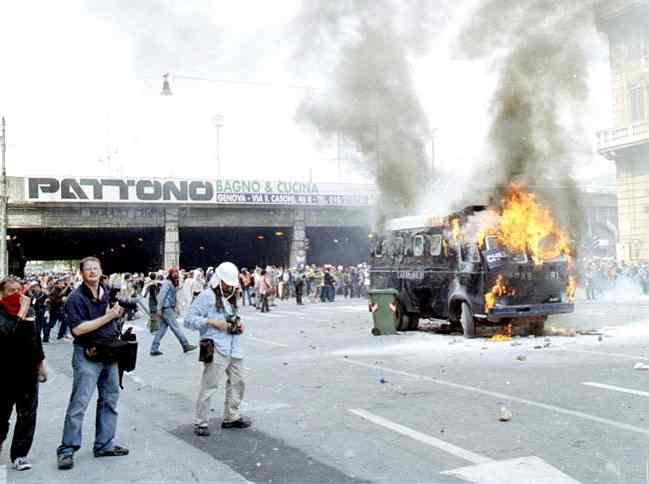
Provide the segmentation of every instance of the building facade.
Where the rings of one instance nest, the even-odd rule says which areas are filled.
[[[609,0],[599,2],[597,14],[599,26],[607,34],[610,48],[610,62],[612,77],[613,113],[613,126],[598,133],[598,152],[616,163],[619,229],[617,257],[628,262],[649,261],[649,0]]]

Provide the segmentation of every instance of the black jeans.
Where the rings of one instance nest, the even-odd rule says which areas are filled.
[[[62,308],[56,308],[54,309],[50,309],[50,317],[49,324],[50,330],[54,328],[57,322],[60,321],[60,325],[57,337],[58,340],[64,337],[67,331],[67,324],[65,316]]]
[[[37,326],[37,330],[42,334],[42,342],[49,342],[50,332],[51,329],[48,322],[45,317],[45,310],[35,310],[35,322]]]
[[[8,434],[10,418],[15,405],[17,415],[10,452],[11,462],[18,458],[27,456],[32,446],[35,431],[38,402],[38,378],[36,373],[32,375],[25,375],[21,377],[14,377],[9,380],[3,379],[1,384],[0,399],[0,445],[4,442]]]
[[[269,312],[269,299],[267,294],[263,294],[265,295],[261,295],[261,312]]]

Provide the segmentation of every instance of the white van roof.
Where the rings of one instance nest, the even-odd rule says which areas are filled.
[[[406,230],[423,228],[438,227],[446,225],[448,221],[447,217],[428,215],[419,215],[415,216],[411,216],[403,217],[387,220],[384,225],[384,231],[389,231]]]

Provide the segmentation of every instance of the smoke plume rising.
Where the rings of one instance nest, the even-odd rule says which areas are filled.
[[[577,186],[573,176],[573,164],[581,154],[591,152],[581,122],[588,95],[588,68],[586,46],[595,34],[592,1],[579,0],[568,2],[561,0],[484,0],[478,7],[461,33],[458,45],[460,53],[471,59],[491,59],[498,72],[499,81],[491,103],[492,122],[488,137],[498,177],[493,183],[492,194],[500,199],[504,189],[512,181],[525,183],[558,213],[563,225],[578,234],[582,219],[578,209]],[[494,173],[493,164],[484,171]]]
[[[297,119],[316,128],[319,134],[330,140],[340,136],[358,151],[357,163],[364,172],[374,177],[380,191],[379,215],[401,209],[413,209],[429,185],[431,174],[424,147],[430,132],[427,119],[417,97],[411,75],[409,62],[411,58],[426,52],[428,40],[438,22],[433,13],[433,3],[419,0],[351,0],[338,2],[307,1],[296,23],[301,31],[298,56],[300,61],[317,61],[321,72],[328,62],[334,65],[325,75],[333,81],[324,92],[305,101],[298,110]]]

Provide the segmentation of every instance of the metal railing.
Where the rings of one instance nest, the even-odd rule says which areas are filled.
[[[598,18],[599,17],[603,19],[608,19],[616,16],[622,13],[626,10],[638,6],[649,5],[649,0],[609,0],[599,2],[597,9]]]
[[[636,123],[627,127],[608,129],[597,132],[598,144],[598,150],[603,151],[649,141],[649,121],[645,121],[640,123]]]

